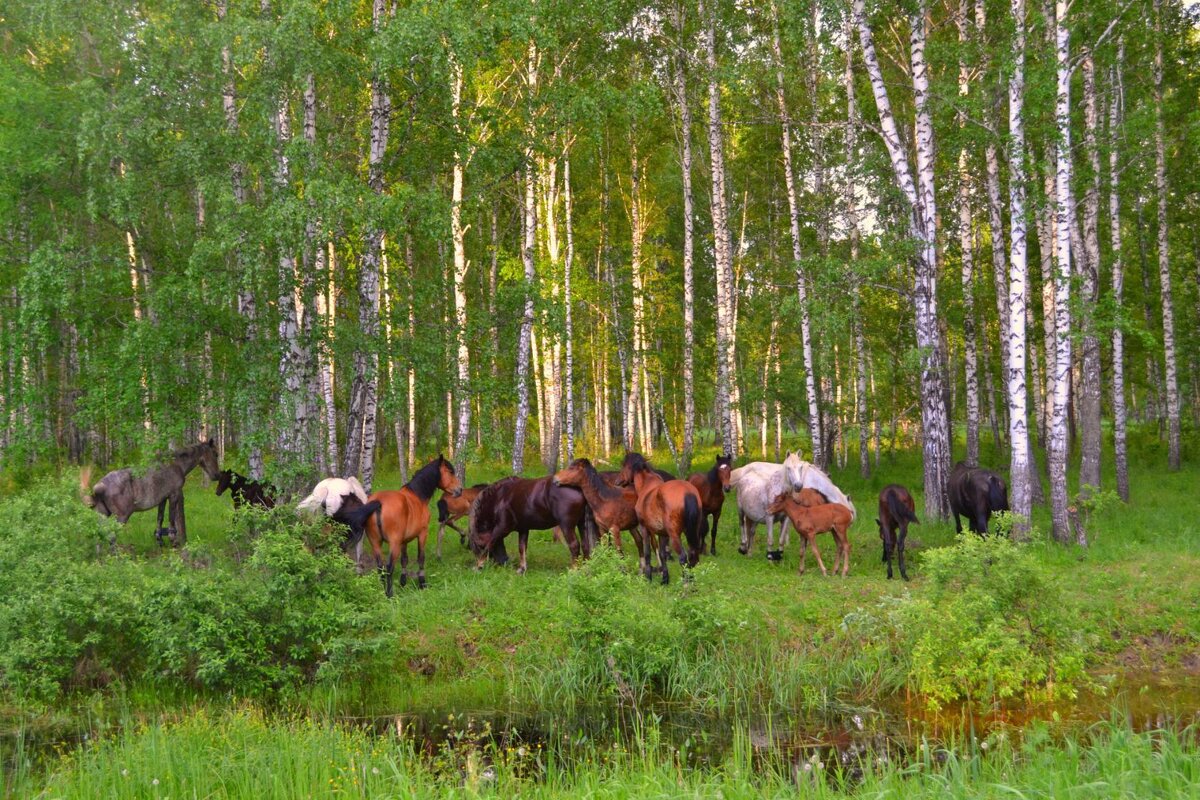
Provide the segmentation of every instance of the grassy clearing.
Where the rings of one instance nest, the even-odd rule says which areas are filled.
[[[1028,731],[1017,742],[1002,733],[947,749],[917,742],[910,753],[881,751],[841,758],[833,751],[762,751],[749,731],[742,729],[723,758],[699,768],[690,765],[687,751],[663,745],[653,726],[631,741],[617,741],[608,746],[558,747],[497,737],[478,744],[467,734],[430,748],[412,739],[304,720],[278,721],[248,708],[218,715],[199,713],[172,723],[141,727],[89,745],[64,758],[48,777],[21,776],[19,790],[32,796],[60,798],[232,797],[275,798],[354,796],[373,797],[748,797],[899,797],[1056,798],[1083,795],[1096,798],[1195,797],[1200,790],[1200,754],[1193,731],[1139,733],[1120,723],[1102,724],[1081,735],[1058,740],[1039,727]]]

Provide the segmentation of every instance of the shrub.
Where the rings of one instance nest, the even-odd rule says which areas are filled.
[[[922,562],[931,587],[925,599],[909,599],[902,603],[897,614],[912,650],[910,680],[934,708],[954,699],[1008,698],[1021,694],[1050,697],[1071,696],[1084,679],[1083,634],[1076,628],[1079,612],[1069,605],[1059,586],[1029,546],[1015,543],[1005,537],[964,534],[950,547],[930,551]]]
[[[374,580],[357,578],[351,565],[319,523],[298,521],[285,507],[255,517],[248,558],[241,564],[193,549],[186,561],[173,552],[148,561],[97,550],[97,543],[107,541],[114,524],[81,505],[68,483],[46,483],[0,505],[0,683],[27,699],[46,700],[75,687],[101,686],[115,680],[168,680],[203,689],[258,695],[285,693],[306,682],[335,678],[370,669],[390,646],[383,597]]]

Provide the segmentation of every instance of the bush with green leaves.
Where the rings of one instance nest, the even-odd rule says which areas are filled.
[[[911,651],[910,681],[933,708],[957,699],[1004,699],[1023,695],[1035,698],[1073,696],[1084,680],[1085,635],[1079,628],[1080,613],[1070,605],[1048,567],[1039,561],[1032,546],[1012,542],[1008,537],[961,534],[953,546],[929,551],[922,562],[930,589],[920,600],[910,597],[894,609]]]
[[[348,676],[377,666],[391,645],[383,596],[373,578],[359,578],[337,545],[339,539],[315,522],[300,521],[286,508],[256,515],[247,558],[239,564],[193,545],[186,559],[173,550],[149,560],[108,552],[107,544],[115,523],[84,507],[68,482],[40,484],[0,505],[0,684],[25,699],[48,700],[65,691],[106,685],[115,681],[170,681],[202,689],[256,695],[284,694],[309,681]]]

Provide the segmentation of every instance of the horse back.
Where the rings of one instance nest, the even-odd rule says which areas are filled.
[[[385,490],[373,493],[367,501],[380,501],[384,532],[377,531],[374,515],[367,520],[367,536],[383,537],[403,543],[427,531],[430,518],[430,511],[427,503],[423,503],[411,490],[404,488],[397,490]]]

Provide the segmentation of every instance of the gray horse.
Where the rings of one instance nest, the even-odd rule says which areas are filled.
[[[199,463],[209,480],[217,480],[220,472],[214,439],[210,439],[175,453],[171,462],[151,469],[136,477],[130,468],[115,470],[106,475],[88,491],[84,474],[85,504],[105,516],[115,516],[121,524],[125,524],[133,513],[158,507],[158,521],[155,536],[161,546],[165,533],[175,545],[183,546],[186,542],[186,532],[182,489],[188,473]],[[168,501],[170,505],[170,529],[163,529],[163,517]]]

